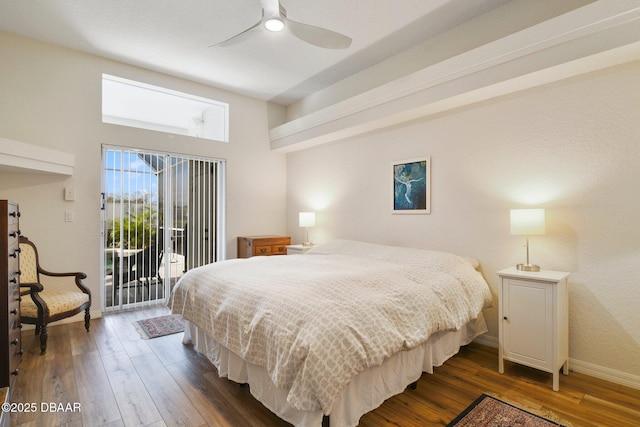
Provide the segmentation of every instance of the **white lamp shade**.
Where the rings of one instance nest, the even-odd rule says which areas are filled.
[[[545,216],[544,209],[512,209],[510,212],[510,217],[511,235],[524,235],[528,236],[535,235],[541,235],[545,234]]]
[[[316,222],[315,216],[315,212],[300,212],[299,215],[299,226],[302,227],[314,227]]]

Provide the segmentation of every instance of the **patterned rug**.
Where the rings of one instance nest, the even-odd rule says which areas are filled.
[[[562,425],[529,412],[485,394],[483,394],[451,422],[446,427],[553,427],[562,426]]]
[[[174,315],[168,315],[141,320],[134,322],[134,325],[143,339],[149,339],[168,335],[178,333],[184,331],[184,322],[181,315],[178,314]]]

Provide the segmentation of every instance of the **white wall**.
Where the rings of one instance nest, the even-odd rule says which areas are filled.
[[[318,243],[336,237],[415,247],[440,249],[477,258],[495,296],[499,282],[495,272],[525,260],[524,239],[509,233],[509,208],[534,206],[546,208],[547,235],[531,237],[531,260],[546,269],[570,271],[570,356],[575,368],[614,380],[640,387],[640,250],[640,199],[637,186],[640,182],[640,63],[636,62],[529,90],[422,121],[341,142],[288,154],[288,231],[298,243],[303,236],[296,222],[298,210],[317,210],[317,226],[310,230],[310,239]],[[426,155],[432,158],[431,215],[391,215],[391,162]],[[487,311],[490,341],[497,342],[497,298],[493,308]]]
[[[268,139],[268,110],[274,115],[273,107],[264,102],[241,96],[221,90],[13,35],[0,31],[0,136],[10,139],[75,154],[75,172],[71,178],[0,171],[0,198],[13,200],[21,204],[21,231],[37,243],[44,268],[58,271],[85,271],[94,297],[94,315],[100,315],[99,267],[100,227],[101,144],[112,145],[227,159],[227,251],[229,257],[235,257],[237,235],[285,233],[286,155],[271,152]],[[101,73],[106,73],[230,103],[230,140],[228,144],[101,123]],[[64,187],[73,187],[76,191],[75,202],[63,201]],[[65,210],[72,210],[76,216],[73,223],[64,222]]]

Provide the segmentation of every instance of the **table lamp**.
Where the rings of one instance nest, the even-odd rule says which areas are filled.
[[[540,271],[540,267],[534,264],[530,264],[529,257],[529,236],[536,235],[545,235],[545,216],[544,209],[510,209],[510,217],[511,235],[522,235],[526,236],[526,264],[517,264],[517,269],[523,271]]]
[[[316,221],[315,216],[315,212],[299,212],[299,227],[305,227],[305,241],[302,246],[312,246],[313,244],[309,241],[308,232],[308,228],[315,226]]]

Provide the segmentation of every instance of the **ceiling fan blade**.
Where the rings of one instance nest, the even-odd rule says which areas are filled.
[[[297,22],[286,18],[286,26],[294,36],[306,42],[319,47],[330,49],[345,49],[351,46],[352,40],[351,38],[342,34],[323,28]]]
[[[226,47],[231,46],[246,40],[251,36],[252,30],[255,30],[256,28],[260,28],[262,21],[262,17],[257,23],[243,31],[225,40],[209,46],[210,47]]]

